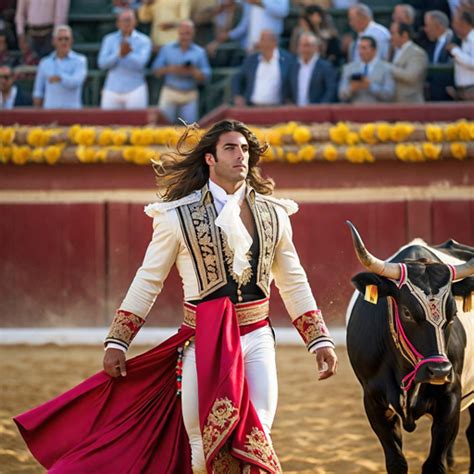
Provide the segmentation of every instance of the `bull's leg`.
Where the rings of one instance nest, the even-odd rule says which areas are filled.
[[[470,452],[470,464],[469,473],[473,473],[474,471],[474,404],[471,404],[469,408],[470,418],[470,423],[466,431],[466,434],[469,446]]]
[[[376,398],[366,393],[364,395],[364,405],[371,427],[378,437],[384,451],[386,468],[388,474],[406,474],[408,471],[408,465],[402,451],[402,438],[401,425],[399,416],[390,409],[387,404],[382,402],[378,397]]]
[[[447,458],[447,462],[448,470],[451,471],[454,467],[455,462],[454,451],[454,445],[455,443],[453,442],[448,446],[446,460]]]
[[[459,397],[453,394],[449,394],[438,399],[432,414],[433,416],[433,421],[431,429],[431,445],[429,455],[423,466],[422,471],[423,474],[447,474],[447,458],[448,448],[453,445],[459,428],[460,415],[459,406]]]

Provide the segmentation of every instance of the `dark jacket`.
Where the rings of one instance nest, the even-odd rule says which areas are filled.
[[[311,104],[336,102],[337,88],[338,83],[337,72],[330,62],[322,58],[318,58],[312,71],[309,85],[308,98]],[[296,104],[298,99],[298,78],[300,67],[300,61],[295,61],[292,66],[289,73],[289,78],[286,99]]]
[[[251,105],[251,99],[254,89],[257,69],[261,53],[254,53],[245,59],[240,69],[232,79],[232,97],[238,95],[243,96],[248,104]],[[290,69],[295,60],[294,56],[285,50],[279,48],[279,58],[281,81],[280,100],[280,104],[283,104]]]

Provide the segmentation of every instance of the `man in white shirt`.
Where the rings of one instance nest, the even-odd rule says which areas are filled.
[[[373,12],[368,6],[362,3],[360,3],[351,7],[348,11],[348,19],[350,27],[356,32],[357,38],[350,47],[348,57],[350,61],[360,60],[358,47],[361,36],[371,36],[376,40],[377,46],[377,57],[386,60],[388,59],[390,50],[390,33],[388,29],[382,25],[373,21]]]
[[[335,102],[337,91],[337,74],[334,68],[330,62],[320,57],[322,41],[312,33],[306,32],[301,34],[298,40],[298,60],[294,62],[290,70],[288,84],[287,98],[291,102],[301,106],[305,106],[311,104]]]
[[[259,44],[259,52],[251,55],[246,58],[240,69],[233,78],[232,83],[232,92],[234,104],[238,106],[252,105],[263,106],[279,105],[283,103],[290,68],[294,61],[294,57],[286,51],[277,47],[277,38],[273,32],[269,30],[264,30],[261,34]]]
[[[462,39],[462,43],[461,47],[453,43],[448,44],[446,48],[450,52],[454,59],[455,71],[455,82],[456,91],[450,91],[456,100],[474,100],[474,21],[473,14],[467,10],[458,10],[453,20],[453,28],[458,37]]]

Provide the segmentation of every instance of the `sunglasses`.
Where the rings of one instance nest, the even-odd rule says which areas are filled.
[[[14,75],[0,74],[0,79],[11,79],[13,76]]]

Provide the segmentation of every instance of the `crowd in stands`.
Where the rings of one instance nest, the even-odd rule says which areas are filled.
[[[371,6],[351,0],[175,0],[104,0],[116,16],[116,30],[103,36],[97,59],[98,68],[106,73],[100,104],[103,109],[133,109],[149,107],[150,103],[146,74],[150,69],[161,84],[158,106],[169,121],[175,123],[181,119],[189,123],[199,119],[199,90],[212,79],[212,67],[219,64],[218,54],[226,56],[226,64],[236,68],[231,80],[232,100],[236,106],[270,106],[288,104],[304,105],[336,102],[365,103],[391,102],[420,103],[426,100],[474,100],[474,5],[472,0],[438,0],[427,2],[416,0],[394,6],[389,28],[375,21]],[[74,51],[73,31],[68,24],[70,0],[0,0],[0,108],[34,105],[45,108],[82,108],[83,89],[88,73],[88,62],[85,56]],[[350,32],[338,31],[330,13],[334,8],[346,9]],[[14,81],[27,77],[35,78],[31,96]],[[291,32],[285,31],[285,19],[295,10],[300,13]],[[212,23],[212,37],[201,27]],[[226,51],[225,44],[230,42],[239,46]],[[147,35],[139,26],[150,25]]]

